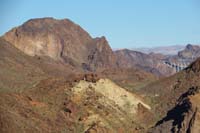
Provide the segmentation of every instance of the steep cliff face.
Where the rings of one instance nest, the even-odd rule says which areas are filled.
[[[92,43],[91,46],[93,43],[93,47],[90,47],[90,51],[91,51],[89,55],[88,56],[88,61],[90,69],[94,70],[96,68],[100,68],[98,69],[105,68],[110,68],[117,67],[116,59],[115,55],[114,55],[112,50],[108,44],[108,43],[105,37],[100,37],[102,38],[97,38],[93,39],[91,43]]]
[[[6,40],[25,53],[31,56],[48,56],[56,60],[61,60],[71,64],[72,65],[78,67],[82,67],[85,69],[94,70],[99,68],[97,67],[103,67],[114,66],[115,62],[114,54],[109,46],[108,42],[106,41],[105,37],[93,39],[87,32],[78,25],[67,19],[58,20],[51,18],[42,18],[40,19],[32,19],[26,22],[22,25],[11,30],[4,35],[4,39]]]

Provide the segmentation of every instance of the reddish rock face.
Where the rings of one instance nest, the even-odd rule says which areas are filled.
[[[56,60],[61,60],[71,64],[72,65],[78,67],[82,67],[88,70],[94,70],[105,67],[116,66],[116,60],[112,51],[105,37],[93,39],[87,32],[78,25],[67,19],[58,20],[51,18],[43,18],[39,19],[32,19],[26,22],[22,25],[11,30],[4,35],[4,39],[6,40],[25,53],[31,56],[48,56]]]
[[[96,38],[91,41],[90,54],[88,56],[88,62],[90,66],[90,69],[94,70],[95,68],[99,68],[97,69],[102,70],[102,68],[114,68],[112,67],[116,68],[117,67],[117,63],[115,62],[117,62],[116,57],[113,52],[108,43],[105,37],[100,37],[102,38]]]

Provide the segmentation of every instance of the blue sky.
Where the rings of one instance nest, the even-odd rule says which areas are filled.
[[[19,25],[31,18],[52,17],[59,19],[68,18],[78,24],[91,34],[92,37],[105,36],[109,42],[112,48],[126,48],[145,47],[162,46],[191,43],[194,44],[200,43],[200,0],[97,0],[33,0],[0,0],[0,35],[2,35],[11,28]]]

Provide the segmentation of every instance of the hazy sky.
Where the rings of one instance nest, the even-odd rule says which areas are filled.
[[[97,0],[28,0],[0,0],[0,35],[2,35],[11,28],[19,25],[31,18],[52,17],[59,19],[68,18],[81,26],[93,36],[91,37],[106,36],[112,48],[125,48],[145,47],[158,46],[193,43],[200,43],[200,0]]]

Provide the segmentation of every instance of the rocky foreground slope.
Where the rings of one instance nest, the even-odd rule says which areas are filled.
[[[179,132],[183,133],[188,132],[199,132],[199,111],[198,113],[199,107],[199,90],[200,84],[199,80],[200,72],[200,58],[199,58],[189,66],[189,67],[182,71],[172,76],[155,82],[143,88],[140,93],[144,94],[149,100],[149,97],[152,102],[152,108],[156,113],[158,117],[158,121],[156,125],[148,132],[158,132],[162,133],[169,132],[174,132],[179,133]]]
[[[78,76],[69,80],[61,78],[49,78],[41,81],[37,84],[20,92],[8,92],[0,93],[0,113],[1,111],[0,120],[0,130],[2,133],[7,132],[72,132],[135,132],[145,131],[146,127],[150,126],[153,121],[153,115],[151,111],[151,107],[144,102],[140,96],[131,93],[120,87],[108,79],[99,79],[94,75]],[[148,121],[145,121],[147,116],[152,116],[148,117]]]
[[[199,133],[200,131],[200,111],[199,113],[200,106],[199,102],[200,98],[200,93],[199,95],[200,88],[198,87],[192,87],[186,92],[182,94],[179,98],[175,107],[168,111],[167,116],[165,117],[157,123],[153,130],[154,133],[167,132],[171,132],[194,133]]]

